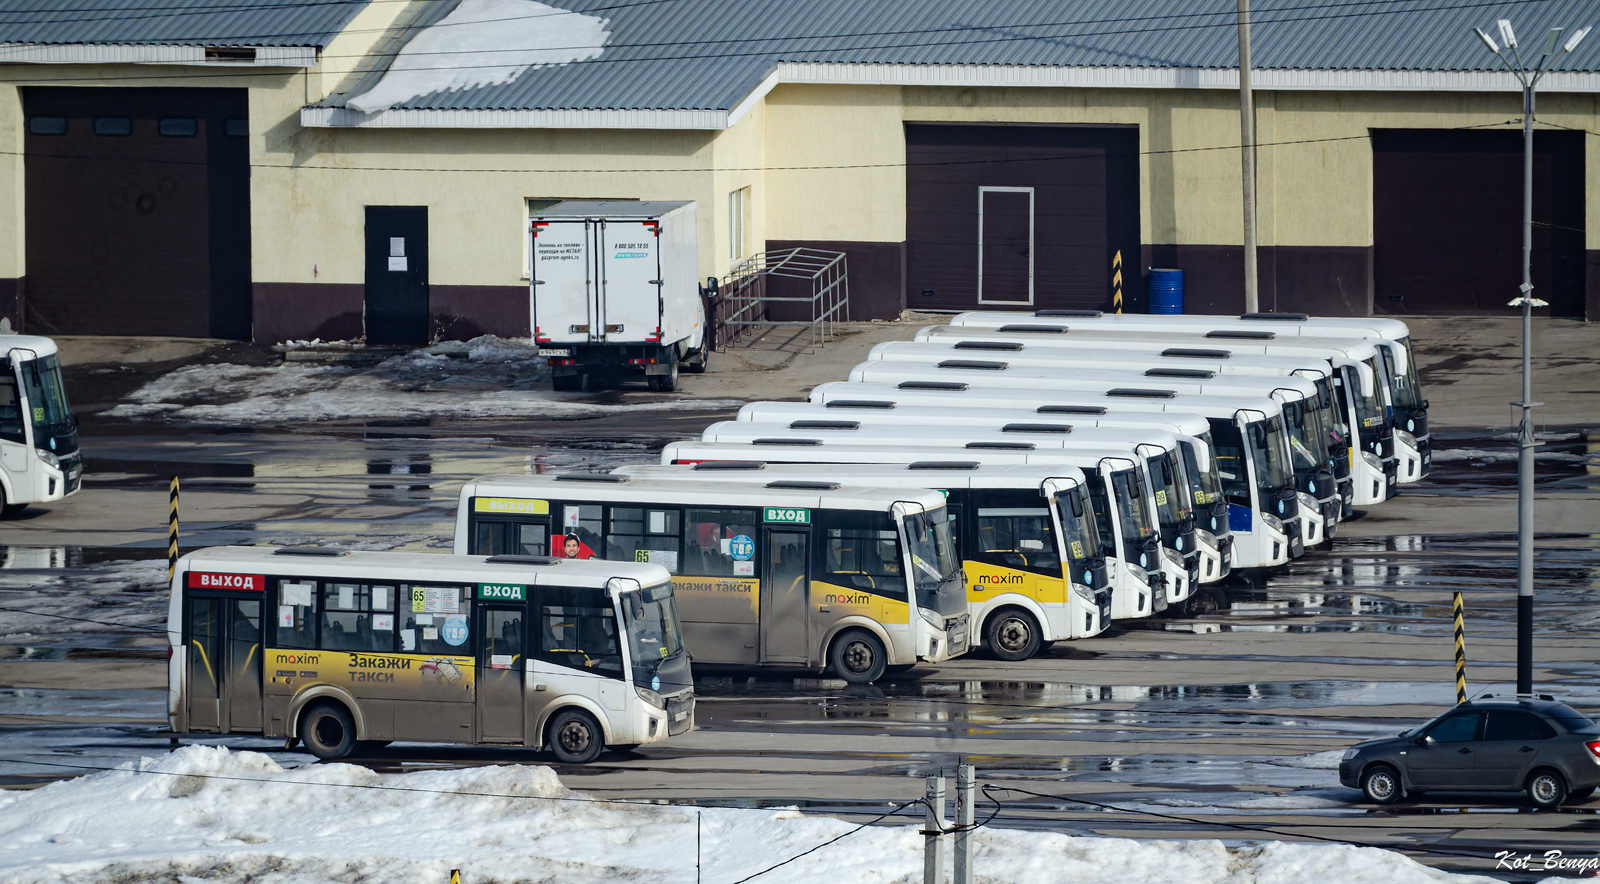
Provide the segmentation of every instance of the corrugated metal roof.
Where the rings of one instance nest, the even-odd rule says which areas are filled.
[[[399,107],[476,109],[583,108],[729,109],[779,62],[1228,68],[1237,65],[1233,5],[1215,0],[1160,0],[992,3],[987,0],[816,0],[808,5],[760,0],[701,0],[607,8],[604,0],[585,0],[565,7],[610,18],[611,37],[603,54],[596,60],[527,71],[511,83],[418,97]],[[1440,8],[1436,0],[1383,0],[1356,3],[1303,0],[1257,1],[1252,11],[1252,53],[1255,68],[1349,70],[1493,70],[1499,64],[1469,32],[1473,25],[1488,27],[1501,14],[1521,20],[1525,43],[1532,43],[1547,22],[1562,21],[1576,28],[1599,16],[1590,0],[1547,0],[1506,4],[1507,11],[1477,5]],[[1563,70],[1600,70],[1600,34],[1556,67]]]
[[[1228,0],[816,0],[682,0],[619,5],[615,0],[549,0],[550,5],[607,18],[611,35],[602,54],[594,60],[527,70],[510,83],[422,95],[396,108],[502,111],[540,109],[626,110],[729,110],[782,62],[887,65],[954,65],[1224,69],[1238,66],[1234,4]],[[1595,0],[1509,0],[1490,6],[1478,0],[1256,0],[1252,5],[1253,69],[1351,71],[1498,71],[1499,63],[1469,31],[1474,25],[1490,29],[1497,17],[1513,18],[1525,46],[1536,46],[1546,28],[1558,22],[1573,30],[1600,21]],[[1555,66],[1556,70],[1600,72],[1600,32]],[[342,96],[322,104],[340,107]]]
[[[212,46],[299,46],[326,47],[367,4],[370,0],[0,0],[0,43],[62,44],[200,44]]]

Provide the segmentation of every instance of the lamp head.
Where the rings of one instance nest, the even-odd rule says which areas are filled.
[[[1551,29],[1548,33],[1542,51],[1542,56],[1551,56],[1556,54],[1561,42],[1561,37],[1564,29],[1559,27]]]
[[[1494,40],[1490,35],[1480,28],[1472,28],[1476,35],[1481,39],[1491,52],[1497,55],[1500,53],[1500,49]]]
[[[1507,48],[1515,49],[1517,46],[1516,38],[1511,23],[1508,19],[1499,19],[1497,25],[1501,40]]]
[[[1578,30],[1570,37],[1562,48],[1563,51],[1570,53],[1575,49],[1587,34],[1591,30],[1592,26],[1587,26]]]

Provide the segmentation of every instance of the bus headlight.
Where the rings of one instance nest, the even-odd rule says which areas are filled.
[[[43,462],[52,468],[60,469],[60,458],[52,452],[42,449],[36,449],[36,453]]]
[[[1383,473],[1383,468],[1381,460],[1373,453],[1363,451],[1361,455],[1363,462],[1372,470],[1379,473]]]
[[[1087,585],[1083,584],[1072,584],[1073,591],[1083,600],[1092,604],[1096,603],[1096,597],[1093,589]]]
[[[1403,430],[1396,429],[1393,433],[1398,444],[1408,446],[1414,449],[1418,447],[1416,439],[1414,435]]]
[[[944,631],[944,617],[936,612],[929,609],[919,607],[917,610],[922,619],[939,631]]]
[[[1262,520],[1265,525],[1276,532],[1284,533],[1284,522],[1276,516],[1270,513],[1262,513]]]
[[[635,690],[638,697],[646,703],[656,708],[665,710],[666,705],[666,701],[660,694],[647,688],[641,687],[636,685]]]

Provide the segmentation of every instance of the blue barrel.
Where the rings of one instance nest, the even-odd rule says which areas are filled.
[[[1150,314],[1183,314],[1184,288],[1183,270],[1179,269],[1161,269],[1151,268],[1148,285],[1149,309]]]

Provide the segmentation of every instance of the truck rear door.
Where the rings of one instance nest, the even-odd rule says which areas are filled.
[[[662,298],[659,223],[653,220],[639,221],[614,220],[603,222],[598,232],[601,260],[599,312],[601,326],[600,339],[615,344],[659,341],[661,337]]]
[[[596,303],[598,291],[595,270],[597,256],[593,247],[595,222],[579,219],[536,219],[530,222],[531,281],[530,290],[531,323],[536,342],[542,344],[590,343],[600,339]]]

